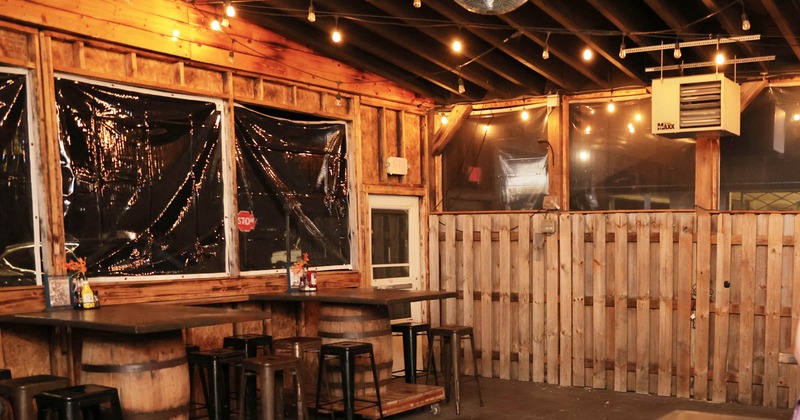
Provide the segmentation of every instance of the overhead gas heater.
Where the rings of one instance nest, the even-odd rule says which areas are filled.
[[[652,84],[652,133],[662,136],[675,138],[679,137],[738,136],[740,132],[740,86],[720,73],[714,74],[656,79]]]

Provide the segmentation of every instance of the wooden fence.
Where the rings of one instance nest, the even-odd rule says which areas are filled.
[[[800,214],[740,214],[691,212],[683,213],[569,213],[430,215],[430,288],[459,291],[458,300],[431,309],[432,322],[474,325],[481,376],[654,394],[720,402],[729,401],[772,407],[791,407],[798,394],[797,366],[786,363],[800,312],[800,287],[793,287],[800,276]]]

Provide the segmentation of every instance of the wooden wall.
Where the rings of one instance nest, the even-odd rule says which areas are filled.
[[[457,302],[444,302],[441,321],[475,326],[480,373],[485,376],[715,401],[730,401],[772,407],[792,407],[798,394],[797,366],[782,363],[792,351],[793,332],[800,315],[800,288],[795,280],[800,274],[800,214],[664,213],[625,213],[443,214],[430,216],[431,287],[459,291]]]
[[[427,111],[432,103],[378,76],[346,66],[238,18],[224,34],[208,30],[209,8],[180,0],[76,0],[0,0],[0,65],[28,69],[35,87],[35,119],[38,124],[41,167],[37,168],[45,192],[40,206],[46,273],[63,273],[64,244],[53,79],[57,72],[132,86],[223,99],[233,113],[235,101],[348,121],[351,175],[351,205],[358,218],[353,235],[359,246],[352,271],[320,272],[319,287],[351,287],[369,283],[368,255],[367,194],[374,193],[425,196],[427,176],[422,163],[428,136]],[[219,346],[223,336],[235,331],[268,332],[277,338],[295,334],[298,328],[312,334],[317,311],[312,304],[299,309],[293,304],[255,304],[245,302],[247,294],[284,290],[285,275],[242,276],[233,268],[229,277],[167,281],[139,281],[135,279],[94,285],[104,305],[138,302],[166,302],[241,307],[270,313],[267,322],[224,325],[186,331],[187,341],[206,347]],[[75,344],[63,330],[43,328],[20,328],[4,325],[0,327],[0,366],[10,368],[15,376],[39,373],[63,374],[74,360]],[[40,287],[0,288],[0,313],[35,311],[44,309],[44,290]],[[408,176],[387,176],[382,165],[388,155],[409,158]],[[180,29],[179,40],[172,40],[172,29]],[[342,96],[341,106],[336,104],[337,92]],[[229,62],[231,48],[234,52],[234,62]],[[50,364],[42,362],[50,352]]]

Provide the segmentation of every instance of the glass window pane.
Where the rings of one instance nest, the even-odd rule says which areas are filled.
[[[409,266],[399,267],[373,267],[373,279],[395,278],[398,277],[409,277]]]
[[[548,158],[547,135],[547,107],[539,107],[525,110],[528,119],[523,119],[521,111],[499,111],[494,114],[472,115],[460,128],[442,155],[443,177],[443,207],[445,211],[542,209],[543,197],[548,193],[547,163]]]
[[[742,210],[789,211],[800,210],[800,172],[796,169],[800,157],[800,87],[789,87],[785,88],[770,88],[761,92],[741,114],[741,133],[740,137],[722,138],[720,144],[720,210]]]
[[[606,103],[570,104],[570,129],[569,134],[570,158],[570,210],[659,209],[677,209],[694,208],[695,146],[693,139],[670,139],[650,134],[651,101],[646,99],[614,102],[614,112],[609,111]]]
[[[214,103],[148,94],[57,78],[56,89],[64,187],[64,219],[66,239],[79,244],[75,251],[76,256],[86,257],[90,275],[96,276],[210,273],[224,271],[223,187],[220,142],[220,114]]]
[[[35,252],[33,224],[32,194],[30,174],[30,158],[27,113],[26,80],[24,75],[0,73],[0,205],[5,210],[0,213],[0,286],[23,286],[35,284]]]
[[[372,261],[373,265],[399,263],[409,263],[408,224],[408,213],[403,210],[380,209],[372,208]],[[408,270],[406,267],[406,274]]]

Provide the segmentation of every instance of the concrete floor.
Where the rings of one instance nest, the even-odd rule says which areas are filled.
[[[481,378],[481,388],[485,405],[480,408],[474,381],[462,384],[461,414],[456,416],[454,401],[440,403],[440,414],[433,415],[428,407],[390,417],[397,420],[462,420],[475,419],[498,420],[549,419],[585,419],[634,420],[649,419],[672,420],[694,419],[702,420],[791,419],[792,411],[788,409],[771,409],[741,405],[732,403],[720,404],[674,398],[582,388],[568,387],[564,388],[552,385],[495,379]]]

